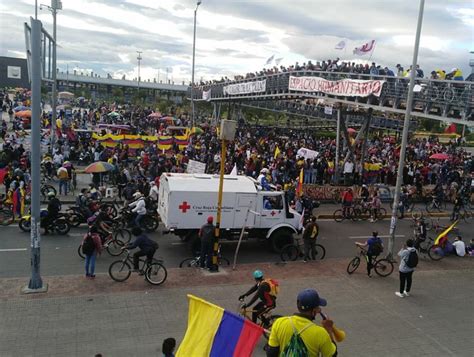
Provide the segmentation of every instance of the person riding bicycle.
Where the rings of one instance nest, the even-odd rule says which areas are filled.
[[[367,248],[367,275],[371,278],[371,269],[373,268],[373,264],[377,256],[382,253],[383,249],[383,243],[380,237],[378,237],[378,232],[374,231],[369,239],[365,243],[355,242],[356,245],[361,248]]]
[[[460,211],[463,206],[463,202],[459,195],[456,195],[455,200],[454,198],[454,203],[450,219],[452,221],[458,220]]]
[[[342,208],[343,216],[346,217],[348,216],[347,212],[348,214],[349,209],[353,204],[354,194],[353,196],[352,188],[348,187],[347,190],[343,192],[342,197]]]
[[[89,217],[87,221],[89,228],[93,228],[97,229],[97,231],[101,238],[102,244],[104,244],[107,238],[112,232],[112,228],[106,222],[111,219],[106,211],[108,207],[104,206]]]
[[[369,200],[370,194],[367,185],[363,184],[359,195],[363,203],[367,203]]]
[[[276,300],[278,292],[278,288],[279,284],[274,280],[269,278],[265,279],[264,278],[263,272],[259,270],[255,270],[253,274],[256,284],[249,290],[245,293],[243,295],[239,296],[239,300],[243,300],[247,296],[255,292],[256,292],[250,301],[242,306],[242,308],[246,308],[251,306],[255,303],[257,299],[261,299],[254,307],[252,314],[252,320],[255,324],[259,316],[275,308],[276,306]]]
[[[415,249],[419,249],[421,243],[425,241],[427,236],[427,231],[426,224],[422,216],[421,218],[416,221],[416,225],[415,227],[416,231],[414,245]]]
[[[140,227],[141,223],[147,212],[146,207],[145,197],[139,192],[138,191],[133,194],[133,197],[135,201],[129,204],[129,208],[132,208],[131,212],[136,213],[136,218],[135,216],[134,222],[136,227]]]
[[[49,233],[48,228],[53,221],[57,218],[59,213],[61,209],[61,202],[56,196],[54,192],[49,192],[48,195],[48,200],[49,198],[47,209],[47,215],[43,217],[42,222],[41,220],[41,225],[44,229],[45,231],[44,235]]]
[[[143,234],[142,229],[138,227],[134,227],[132,230],[132,234],[137,238],[134,241],[129,243],[121,249],[132,249],[137,248],[141,249],[133,254],[133,272],[140,272],[140,274],[144,274],[139,269],[139,259],[142,255],[147,257],[147,263],[151,262],[158,247],[158,243],[149,238],[147,235]]]

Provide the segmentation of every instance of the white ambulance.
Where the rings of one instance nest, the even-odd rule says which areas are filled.
[[[273,250],[278,251],[285,245],[293,242],[293,234],[302,231],[302,218],[300,214],[291,209],[283,191],[263,191],[255,179],[245,176],[229,176],[224,176],[221,222],[221,238],[237,239],[243,226],[247,227],[248,237],[268,240]],[[206,223],[208,217],[213,216],[216,222],[219,181],[219,175],[166,173],[160,177],[158,212],[161,219],[167,230],[179,236],[184,240],[191,241],[192,249],[197,250],[199,246],[198,232],[201,226]],[[249,210],[247,221],[245,222]]]

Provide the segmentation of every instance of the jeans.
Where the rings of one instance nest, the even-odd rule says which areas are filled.
[[[316,255],[316,250],[315,246],[316,242],[316,239],[304,239],[304,259],[307,260],[315,259]]]
[[[146,216],[143,214],[137,214],[137,216],[135,218],[134,222],[137,227],[141,227],[141,223],[143,219]]]
[[[96,253],[95,251],[90,255],[86,255],[85,260],[85,266],[86,276],[93,276],[95,272],[95,265],[96,257]]]
[[[404,291],[409,292],[411,289],[412,281],[412,277],[413,271],[405,273],[402,272],[399,272],[400,282],[400,292],[402,295]],[[406,283],[406,288],[405,286]]]
[[[377,257],[369,254],[367,254],[367,274],[370,276],[372,268],[373,268],[373,263],[375,262],[376,258]]]
[[[205,240],[201,239],[201,244],[200,261],[200,265],[203,269],[204,268],[206,267],[211,268],[212,263],[213,249],[213,242],[208,240]]]
[[[59,183],[59,194],[61,195],[64,190],[64,195],[67,195],[68,191],[68,180],[60,180]]]
[[[151,250],[146,250],[144,251],[140,250],[134,253],[133,256],[133,265],[135,270],[138,270],[139,268],[139,258],[142,256],[146,256],[147,258],[147,262],[151,262],[156,251],[156,249],[149,249]]]

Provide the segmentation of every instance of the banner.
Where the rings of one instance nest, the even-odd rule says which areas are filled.
[[[211,89],[207,90],[209,91],[203,91],[202,94],[202,99],[208,101],[212,100],[211,99]]]
[[[264,92],[266,89],[266,80],[262,80],[260,81],[246,82],[224,86],[223,91],[224,95],[237,95],[242,94],[255,93]]]
[[[320,154],[316,151],[304,148],[300,148],[297,152],[297,155],[304,158],[305,160],[310,159],[314,159]]]
[[[333,95],[342,96],[365,97],[372,95],[379,97],[381,93],[383,85],[386,82],[382,80],[369,80],[347,79],[332,81],[319,77],[298,77],[290,76],[289,81],[289,90],[294,91],[312,92],[315,93],[320,92]]]
[[[193,160],[189,160],[187,166],[186,172],[189,173],[197,174],[201,174],[205,173],[206,165],[207,164],[197,161]]]

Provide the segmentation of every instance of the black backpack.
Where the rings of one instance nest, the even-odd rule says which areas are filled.
[[[87,234],[87,235],[82,245],[82,250],[83,254],[88,255],[92,255],[95,249],[94,239],[93,238],[91,234]]]
[[[417,250],[410,250],[410,252],[405,262],[407,267],[410,268],[414,268],[417,266],[418,262],[418,255],[416,251]]]

